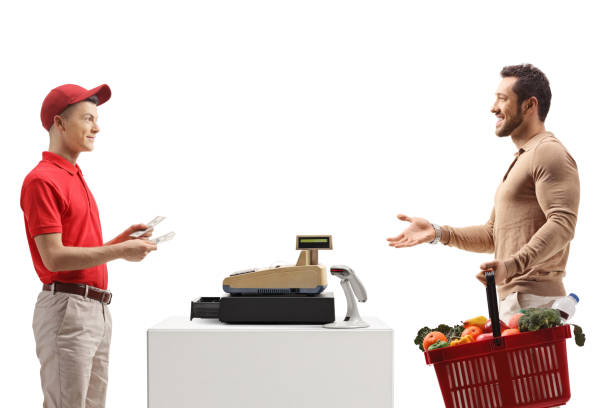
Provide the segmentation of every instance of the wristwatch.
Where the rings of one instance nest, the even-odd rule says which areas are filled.
[[[432,244],[436,244],[440,242],[441,234],[441,230],[439,226],[437,224],[431,223],[432,227],[433,227],[435,232],[435,236],[433,240],[429,243]]]

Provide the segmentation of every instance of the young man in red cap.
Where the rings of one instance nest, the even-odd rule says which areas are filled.
[[[44,408],[84,408],[105,407],[108,361],[112,322],[108,307],[112,296],[107,287],[108,280],[106,262],[120,258],[130,261],[140,261],[157,246],[146,238],[151,236],[151,231],[136,239],[129,238],[131,233],[148,228],[143,224],[134,224],[108,243],[103,242],[97,205],[76,162],[81,152],[92,151],[99,128],[97,124],[97,106],[106,102],[111,96],[110,88],[106,84],[90,90],[75,85],[62,85],[52,90],[44,100],[41,111],[42,125],[50,134],[49,151],[43,152],[42,160],[25,178],[21,194],[21,206],[23,210],[27,237],[35,270],[43,284],[43,291],[39,294],[34,313],[33,326],[37,354],[41,364],[41,380],[44,397]]]

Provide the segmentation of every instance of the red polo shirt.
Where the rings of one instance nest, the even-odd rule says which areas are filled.
[[[61,233],[63,245],[73,247],[91,247],[102,246],[103,242],[98,210],[95,200],[84,179],[80,168],[57,154],[43,151],[43,159],[25,178],[21,193],[21,207],[23,211],[27,237],[35,270],[43,283],[48,284],[54,281],[86,284],[102,289],[107,289],[108,276],[106,264],[80,270],[51,272],[44,266],[34,239],[36,235],[51,233]]]

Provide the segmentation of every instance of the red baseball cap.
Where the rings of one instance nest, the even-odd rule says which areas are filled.
[[[48,131],[52,125],[54,117],[64,111],[70,105],[85,100],[94,95],[98,97],[99,101],[98,105],[105,103],[111,96],[111,91],[108,85],[104,84],[90,90],[88,90],[80,86],[71,84],[66,84],[57,87],[50,91],[44,100],[41,109],[41,119],[43,127]]]

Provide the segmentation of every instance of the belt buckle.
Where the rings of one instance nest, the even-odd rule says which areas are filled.
[[[103,303],[106,303],[108,306],[111,302],[112,298],[112,293],[110,292],[104,292],[102,299]],[[108,294],[108,302],[105,302],[106,297]]]

